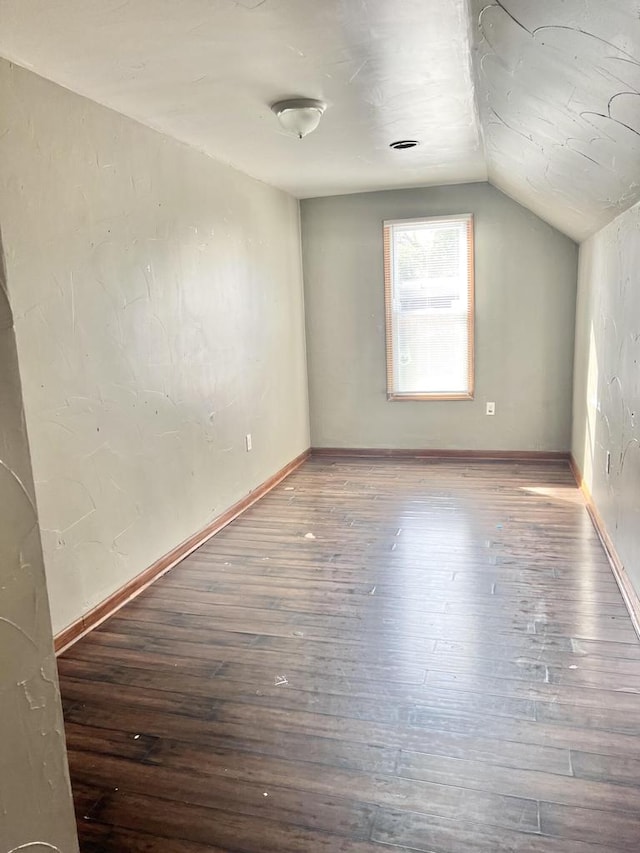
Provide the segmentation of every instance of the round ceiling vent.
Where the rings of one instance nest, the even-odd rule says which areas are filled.
[[[415,140],[408,139],[406,140],[399,140],[394,142],[390,144],[390,147],[395,150],[403,150],[413,148],[419,145],[419,141]]]

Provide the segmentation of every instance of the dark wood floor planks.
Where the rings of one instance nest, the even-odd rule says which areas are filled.
[[[334,460],[312,459],[239,519],[59,659],[72,779],[83,853],[305,853],[368,853],[415,850],[431,853],[602,853],[640,849],[640,647],[604,554],[566,465],[550,463]]]

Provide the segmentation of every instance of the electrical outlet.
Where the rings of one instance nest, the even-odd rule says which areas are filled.
[[[486,405],[486,415],[491,416],[495,415],[495,402],[487,402]]]
[[[245,439],[246,447],[246,451],[249,452],[252,450],[252,438],[251,434],[246,434]]]

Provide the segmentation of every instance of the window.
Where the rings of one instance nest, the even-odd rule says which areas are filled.
[[[384,222],[384,261],[387,361],[387,391],[389,400],[473,399],[473,315],[474,311],[473,256],[473,219],[471,215]]]

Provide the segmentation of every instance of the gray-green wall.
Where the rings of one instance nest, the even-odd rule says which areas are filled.
[[[54,629],[61,631],[309,447],[309,433],[298,201],[97,104],[0,60],[0,221],[3,225],[8,272]],[[245,452],[245,434],[252,433],[253,451]]]
[[[581,245],[576,331],[573,443],[573,454],[619,556],[636,590],[640,594],[640,410],[640,206],[635,206]],[[607,474],[607,451],[611,456],[610,470]]]
[[[486,183],[467,185],[371,193],[305,200],[301,206],[312,445],[322,447],[353,447],[568,451],[570,447],[573,343],[578,248],[576,244]],[[473,212],[475,220],[476,338],[476,398],[469,402],[387,402],[386,387],[382,248],[382,220]],[[496,401],[496,416],[485,416],[485,401]]]
[[[26,849],[70,852],[78,850],[67,765],[61,706],[53,647],[48,600],[22,400],[12,315],[7,292],[0,245],[0,852]]]

